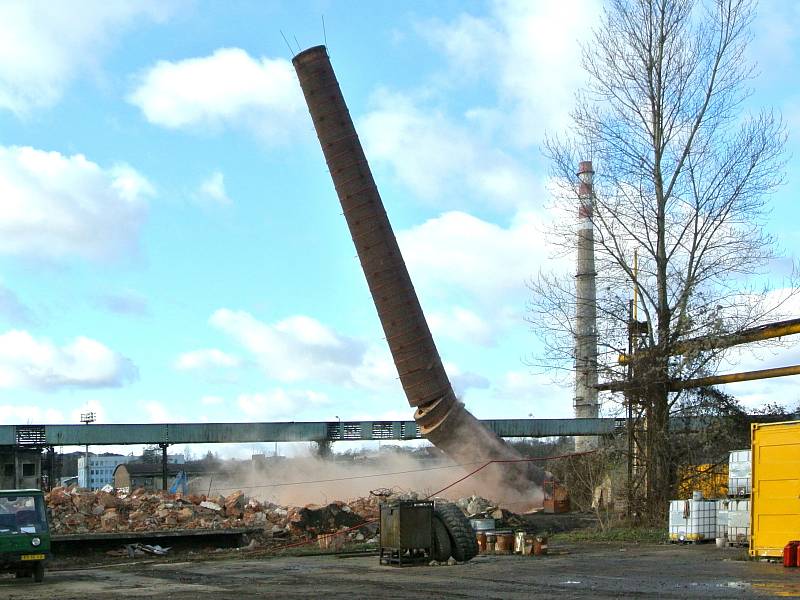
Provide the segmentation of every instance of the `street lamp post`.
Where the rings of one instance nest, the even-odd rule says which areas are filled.
[[[338,437],[339,441],[344,439],[344,435],[341,418],[338,415],[334,417],[338,420],[338,429],[339,433]],[[335,453],[331,447],[331,452],[333,460],[335,461]]]
[[[91,490],[90,477],[89,445],[88,442],[85,446],[85,454],[84,458],[85,462],[84,467],[85,487]],[[80,418],[81,422],[87,425],[96,421],[96,414],[92,411],[87,413],[81,413]]]

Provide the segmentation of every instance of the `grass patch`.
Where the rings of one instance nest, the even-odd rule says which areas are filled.
[[[602,530],[598,528],[583,529],[553,534],[549,537],[552,542],[624,542],[657,543],[666,541],[666,534],[664,528],[657,528],[622,526],[616,526]]]

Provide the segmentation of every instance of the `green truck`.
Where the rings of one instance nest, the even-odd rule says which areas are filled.
[[[37,583],[44,579],[44,565],[50,554],[50,537],[43,491],[36,489],[27,489],[23,490],[0,490],[0,572],[13,572],[18,578],[32,576]]]

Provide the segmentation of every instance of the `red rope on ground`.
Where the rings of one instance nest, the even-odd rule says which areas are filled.
[[[584,451],[586,452],[572,453],[547,457],[526,458],[514,459],[498,459],[490,460],[474,470],[443,488],[426,496],[425,501],[436,496],[460,483],[474,475],[491,464],[531,462],[544,462],[554,460],[583,456],[596,453],[596,450]],[[319,535],[315,538],[305,539],[297,542],[267,549],[267,552],[275,552],[296,547],[298,547],[313,543],[319,539]],[[370,519],[358,524],[342,530],[325,535],[343,535],[367,525],[377,522],[380,519]]]

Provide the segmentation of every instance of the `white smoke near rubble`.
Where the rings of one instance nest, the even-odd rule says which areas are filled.
[[[337,500],[346,501],[367,496],[374,490],[390,490],[395,493],[415,493],[420,499],[433,494],[453,500],[475,495],[490,499],[514,512],[524,512],[542,506],[542,489],[534,484],[521,490],[515,481],[507,481],[515,473],[504,465],[488,465],[478,475],[466,476],[483,465],[485,461],[457,464],[445,456],[418,456],[410,453],[385,451],[377,455],[339,455],[323,458],[311,454],[292,457],[258,457],[250,461],[226,461],[224,467],[210,474],[190,478],[190,492],[212,496],[228,494],[239,489],[249,498],[270,502],[283,506],[324,505]]]

